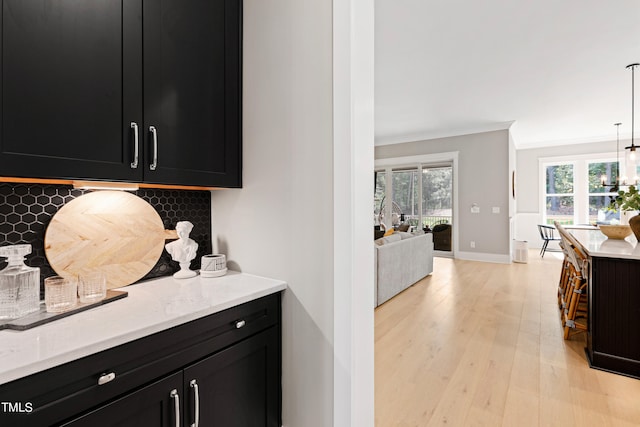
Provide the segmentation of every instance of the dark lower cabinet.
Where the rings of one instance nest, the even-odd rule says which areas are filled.
[[[589,303],[587,345],[587,354],[591,367],[640,379],[640,330],[635,327],[640,315],[640,307],[637,303],[640,299],[640,261],[633,259],[623,259],[603,257],[590,257],[591,272],[588,287]]]
[[[279,398],[278,387],[274,387],[279,381],[277,338],[275,329],[270,329],[205,359],[185,369],[128,394],[63,425],[77,427],[85,426],[89,427],[116,426],[122,427],[155,426],[159,427],[185,425],[238,427],[279,426]]]
[[[170,427],[180,425],[175,422],[180,420],[180,405],[178,390],[182,390],[182,373],[176,373],[146,386],[108,404],[63,425],[77,427],[85,426],[90,427],[107,427],[111,426],[126,427],[152,426],[163,427]],[[176,402],[178,403],[176,411]]]
[[[0,412],[0,426],[38,426],[137,427],[172,426],[276,427],[281,425],[281,361],[280,292],[223,311],[69,363],[0,386],[0,402],[28,405],[30,411]]]
[[[187,397],[188,407],[186,425],[192,425],[198,418],[202,426],[216,425],[233,427],[280,426],[279,413],[273,410],[279,407],[279,395],[273,385],[280,382],[276,379],[279,348],[275,344],[278,340],[274,335],[275,331],[270,330],[210,357],[184,370],[185,384],[188,388]]]
[[[279,426],[278,359],[279,350],[277,346],[279,341],[275,329],[270,329],[209,357],[188,367],[118,399],[63,425],[76,427],[139,426],[157,427],[187,425],[238,427]]]

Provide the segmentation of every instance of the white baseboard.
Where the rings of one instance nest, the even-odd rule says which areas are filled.
[[[511,256],[502,254],[481,253],[475,252],[468,252],[458,251],[456,258],[464,260],[468,260],[486,262],[507,264],[511,263]]]

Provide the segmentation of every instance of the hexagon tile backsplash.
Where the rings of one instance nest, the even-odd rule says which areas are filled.
[[[41,280],[55,274],[46,258],[44,248],[44,235],[49,222],[58,209],[68,202],[91,190],[76,190],[69,186],[56,185],[0,183],[0,245],[28,243],[32,245],[32,253],[26,260],[27,265],[41,268]],[[157,189],[142,189],[132,192],[154,207],[162,219],[165,229],[174,229],[177,221],[188,220],[195,225],[190,235],[199,245],[197,254],[192,264],[193,269],[200,268],[200,257],[211,252],[211,195],[209,191],[171,190]],[[179,267],[164,250],[161,258],[154,267],[142,280],[173,274]],[[5,268],[6,262],[0,261],[0,268]]]

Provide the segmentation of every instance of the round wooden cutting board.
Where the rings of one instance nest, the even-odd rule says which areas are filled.
[[[174,230],[165,230],[161,218],[152,206],[142,199],[132,194],[122,191],[95,191],[81,196],[64,205],[53,217],[45,233],[45,252],[52,269],[61,276],[69,277],[100,270],[107,276],[107,289],[126,286],[135,282],[145,276],[154,266],[161,256],[166,239],[178,238]]]

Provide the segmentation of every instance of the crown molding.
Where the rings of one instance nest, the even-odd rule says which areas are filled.
[[[397,144],[411,142],[435,139],[459,136],[502,130],[508,130],[514,123],[514,121],[493,123],[466,128],[453,129],[449,130],[443,130],[419,132],[411,134],[389,136],[377,137],[375,139],[375,145],[377,146]]]

